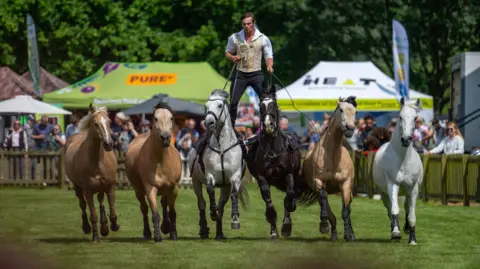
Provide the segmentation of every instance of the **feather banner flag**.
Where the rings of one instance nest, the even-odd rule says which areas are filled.
[[[399,100],[403,96],[407,101],[409,98],[409,43],[407,34],[405,29],[401,23],[395,20],[392,20],[393,44],[392,48],[393,50],[393,58],[395,82],[397,97]]]
[[[41,96],[42,92],[40,84],[40,75],[41,77],[40,71],[39,56],[37,44],[37,40],[35,26],[34,22],[30,14],[27,14],[26,20],[27,26],[28,47],[29,69],[32,79],[34,89],[37,96]]]

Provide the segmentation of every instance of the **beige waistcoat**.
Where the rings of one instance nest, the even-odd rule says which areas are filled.
[[[242,39],[238,33],[235,35],[236,39],[237,53],[241,58],[237,65],[237,70],[248,73],[261,70],[261,65],[263,53],[263,35],[255,39],[249,44],[248,44]]]

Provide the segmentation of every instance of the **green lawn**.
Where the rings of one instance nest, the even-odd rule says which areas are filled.
[[[81,213],[74,192],[54,188],[38,189],[5,188],[0,190],[1,205],[0,210],[0,238],[11,247],[28,248],[42,260],[55,262],[63,268],[137,268],[337,268],[479,268],[480,258],[480,236],[478,230],[480,219],[479,208],[453,207],[430,205],[419,202],[417,206],[417,246],[408,246],[405,233],[399,243],[389,242],[390,225],[381,201],[355,197],[352,206],[352,222],[358,241],[354,243],[343,243],[343,223],[341,219],[341,205],[339,197],[330,195],[330,202],[338,221],[339,240],[336,244],[328,241],[329,237],[318,233],[319,213],[318,204],[308,208],[298,208],[293,215],[293,238],[274,241],[269,240],[269,227],[264,216],[264,203],[256,186],[249,186],[250,197],[250,207],[247,212],[241,209],[241,230],[230,230],[230,201],[224,219],[224,232],[229,239],[222,243],[212,239],[198,240],[198,213],[194,191],[182,189],[177,202],[177,226],[180,239],[175,242],[169,241],[165,235],[163,243],[139,240],[143,227],[139,205],[132,190],[117,191],[117,210],[119,217],[120,231],[111,233],[98,244],[90,244],[91,235],[85,235],[81,230]],[[280,229],[283,216],[283,195],[272,189],[272,197],[279,215],[278,226]],[[209,220],[210,238],[214,237],[215,225]],[[403,228],[404,212],[402,207],[400,220]]]

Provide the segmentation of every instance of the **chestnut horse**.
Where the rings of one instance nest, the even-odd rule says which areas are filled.
[[[157,207],[157,196],[161,196],[161,203],[163,211],[163,221],[161,227],[161,231],[165,234],[170,234],[170,240],[177,240],[175,204],[179,187],[179,183],[181,176],[182,163],[180,155],[178,151],[174,146],[170,145],[171,135],[174,119],[172,109],[165,103],[161,102],[155,106],[153,113],[154,122],[150,133],[143,133],[136,137],[129,145],[125,160],[125,168],[128,179],[135,190],[136,197],[140,203],[140,209],[143,216],[144,228],[143,235],[145,239],[151,239],[151,234],[148,217],[148,207],[144,197],[147,196],[152,215],[152,220],[154,228],[154,241],[158,242],[162,241],[160,230],[160,217]]]
[[[327,194],[341,190],[343,201],[342,216],[344,223],[344,241],[355,241],[355,237],[350,218],[350,206],[352,199],[352,190],[354,175],[354,167],[353,162],[346,148],[342,146],[342,142],[343,136],[350,138],[354,132],[354,126],[356,111],[356,102],[354,96],[350,96],[345,100],[341,98],[340,99],[328,127],[318,143],[315,144],[314,148],[307,152],[303,165],[303,179],[307,181],[312,191],[301,196],[298,201],[298,205],[311,205],[318,199],[320,206],[320,233],[328,233],[329,229],[328,220],[331,226],[331,240],[336,241],[338,236],[336,229],[336,219],[329,206]]]
[[[97,198],[100,205],[100,211],[101,235],[106,237],[109,233],[108,223],[103,202],[106,193],[110,211],[110,229],[113,231],[118,231],[120,227],[117,223],[117,216],[115,210],[115,188],[117,168],[117,160],[113,150],[113,142],[111,136],[110,120],[108,116],[106,107],[102,107],[95,109],[90,103],[89,110],[89,114],[83,117],[79,123],[79,133],[69,137],[65,146],[65,162],[66,174],[74,185],[79,204],[82,211],[82,227],[85,234],[92,232],[92,242],[99,242],[97,222],[98,220],[94,205],[94,194],[98,193]],[[91,227],[87,219],[86,208],[87,203],[89,207]]]

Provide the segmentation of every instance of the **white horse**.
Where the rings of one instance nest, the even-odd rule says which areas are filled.
[[[205,147],[199,146],[190,154],[196,158],[190,158],[189,165],[191,167],[192,183],[197,198],[200,215],[200,238],[208,238],[209,232],[209,228],[206,221],[205,210],[206,205],[203,195],[202,184],[206,185],[210,203],[210,214],[212,221],[216,221],[216,239],[226,239],[223,233],[222,226],[222,219],[224,211],[224,207],[228,200],[230,195],[232,200],[232,218],[231,229],[240,229],[240,225],[238,205],[239,194],[242,205],[246,207],[248,200],[248,195],[247,191],[244,187],[242,180],[245,169],[245,165],[243,161],[240,143],[236,136],[230,119],[228,103],[228,92],[221,90],[213,90],[205,105],[206,109],[205,125],[209,134],[205,137],[201,137],[207,141],[199,141],[199,144],[206,143]],[[219,187],[221,190],[218,206],[218,215],[215,199],[215,187]]]
[[[391,224],[391,240],[400,239],[401,235],[399,221],[399,212],[398,197],[401,187],[406,195],[404,206],[406,213],[404,232],[409,234],[409,244],[416,245],[416,237],[415,233],[416,217],[415,213],[416,201],[419,191],[419,186],[422,182],[424,173],[422,162],[419,155],[414,149],[412,145],[412,136],[415,126],[415,120],[420,110],[420,101],[418,98],[415,104],[405,104],[403,97],[400,102],[401,106],[400,117],[393,134],[391,140],[380,147],[375,156],[373,167],[373,178],[378,188],[380,188],[383,202],[388,214]]]

